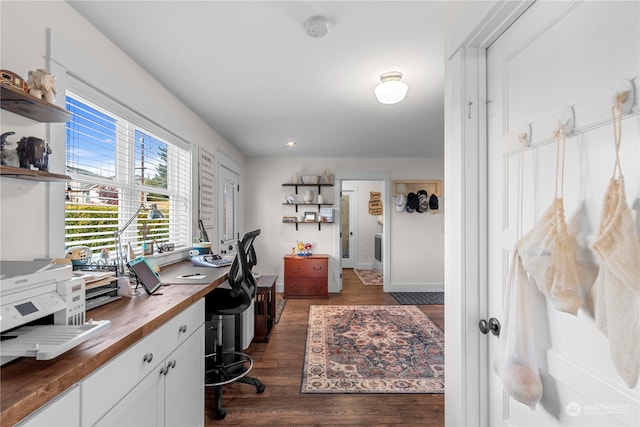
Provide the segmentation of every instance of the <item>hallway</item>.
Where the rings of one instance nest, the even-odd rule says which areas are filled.
[[[288,300],[280,322],[275,326],[269,343],[252,343],[248,350],[255,363],[252,374],[263,381],[267,390],[262,394],[257,394],[253,388],[243,384],[233,384],[225,388],[223,403],[227,411],[226,419],[217,421],[213,410],[208,410],[214,405],[213,390],[207,389],[206,394],[207,398],[205,420],[207,426],[222,425],[246,426],[250,425],[275,426],[347,425],[374,426],[394,425],[411,426],[444,426],[444,394],[300,394],[300,388],[306,336],[309,305],[347,305],[352,304],[397,305],[396,301],[391,295],[383,293],[381,286],[364,286],[351,269],[343,269],[343,289],[341,294],[330,294],[329,299],[315,300],[308,299]],[[420,309],[424,312],[440,327],[444,328],[444,305],[420,305]]]

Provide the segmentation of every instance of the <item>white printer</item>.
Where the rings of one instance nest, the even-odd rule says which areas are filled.
[[[73,278],[71,265],[53,263],[52,260],[34,260],[32,261],[0,261],[0,346],[1,366],[19,357],[35,357],[39,360],[48,360],[54,358],[81,343],[98,332],[109,327],[110,321],[106,320],[85,322],[85,284],[82,278]],[[49,315],[53,315],[53,324],[22,326]]]

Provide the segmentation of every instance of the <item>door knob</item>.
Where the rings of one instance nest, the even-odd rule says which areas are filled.
[[[501,328],[500,322],[495,318],[490,318],[488,322],[484,319],[480,320],[478,325],[481,333],[486,334],[490,332],[495,336],[499,336]]]

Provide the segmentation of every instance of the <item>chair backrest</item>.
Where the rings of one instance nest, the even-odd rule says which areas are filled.
[[[238,240],[236,243],[236,255],[229,271],[228,280],[231,287],[231,295],[234,299],[240,297],[250,304],[256,293],[256,283],[247,259],[248,259],[246,250],[242,242]]]

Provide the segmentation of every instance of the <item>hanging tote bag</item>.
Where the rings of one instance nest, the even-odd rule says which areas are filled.
[[[505,312],[502,331],[500,335],[501,345],[500,353],[494,364],[494,369],[501,379],[505,390],[513,399],[528,406],[533,410],[541,399],[543,390],[535,354],[535,319],[532,304],[534,300],[532,293],[535,291],[529,282],[527,274],[522,265],[518,250],[514,248],[511,259],[508,280],[506,285],[504,302]]]
[[[558,189],[560,180],[564,180],[564,149],[566,141],[566,134],[561,130],[557,130],[556,135],[557,140],[555,197],[551,205],[543,214],[538,222],[518,243],[518,247],[524,268],[534,279],[539,290],[552,301],[555,307],[560,311],[576,315],[578,310],[584,304],[584,297],[580,286],[575,257],[575,241],[568,233],[564,210],[562,194],[563,185]],[[560,160],[560,149],[562,145],[562,160]]]
[[[611,356],[617,372],[631,389],[636,386],[640,370],[640,246],[632,213],[627,203],[625,192],[624,179],[620,166],[619,155],[621,132],[622,105],[613,108],[613,122],[616,159],[613,175],[604,196],[600,227],[597,237],[591,248],[600,260],[600,269],[590,294],[590,301],[593,308],[596,323],[601,331],[608,336]],[[616,112],[620,113],[616,121]]]

